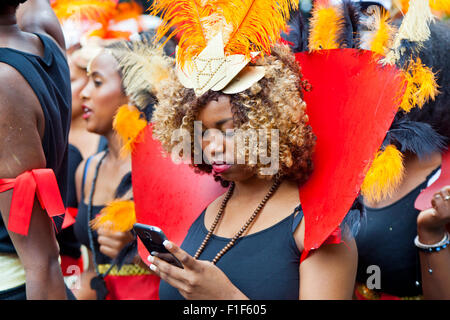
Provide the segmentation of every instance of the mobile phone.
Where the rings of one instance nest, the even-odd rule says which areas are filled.
[[[167,262],[178,267],[183,268],[182,263],[172,254],[164,247],[163,243],[167,238],[161,229],[157,227],[139,223],[134,223],[133,228],[137,235],[145,246],[149,253],[154,252],[158,252],[157,257],[162,259]]]

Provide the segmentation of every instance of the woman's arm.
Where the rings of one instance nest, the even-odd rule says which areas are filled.
[[[438,252],[431,252],[431,253],[420,251],[420,257],[422,280],[422,288],[425,299],[450,299],[450,248],[448,247]],[[450,223],[450,199],[445,200],[450,194],[450,186],[446,186],[438,193],[437,193],[432,201],[433,208],[421,212],[418,217],[418,236],[421,243],[429,245],[437,243],[444,237],[446,230],[445,226]]]
[[[80,284],[79,288],[72,289],[73,292],[77,299],[78,300],[96,300],[97,298],[96,291],[91,288],[90,283],[92,279],[97,275],[94,269],[93,262],[92,253],[88,249],[88,268],[81,274],[79,284]]]
[[[344,243],[322,245],[320,248],[311,252],[309,257],[300,264],[300,292],[299,296],[301,300],[335,300],[352,299],[354,289],[357,267],[357,251],[356,244],[354,239],[346,239]]]

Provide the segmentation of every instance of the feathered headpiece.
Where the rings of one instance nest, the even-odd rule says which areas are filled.
[[[83,36],[94,37],[98,37],[102,39],[128,39],[134,33],[140,32],[144,30],[142,19],[143,9],[140,5],[133,1],[120,3],[116,0],[54,0],[51,5],[54,11],[61,23],[68,48],[80,42]]]
[[[355,38],[356,43],[361,42],[360,46],[372,51],[376,60],[382,65],[395,65],[401,70],[403,77],[403,90],[398,93],[398,101],[399,111],[408,112],[415,107],[421,108],[428,100],[434,100],[438,92],[438,88],[434,73],[431,68],[422,63],[419,54],[424,43],[430,36],[430,30],[429,25],[435,21],[428,5],[428,0],[413,0],[398,30],[390,21],[389,12],[377,7],[372,8],[371,16],[365,23],[369,31],[364,41]],[[402,181],[403,173],[402,154],[397,147],[403,152],[407,150],[414,152],[420,156],[424,156],[429,152],[442,149],[443,145],[442,138],[429,126],[423,126],[419,123],[405,120],[400,121],[397,117],[381,148],[367,173],[361,191],[365,198],[373,202],[381,200],[393,192]],[[326,1],[318,1],[312,12],[309,35],[309,51],[328,49],[345,48],[347,44],[340,40],[346,37],[339,36],[345,29],[342,22],[350,19],[345,17],[349,15],[347,6],[353,6],[347,0],[340,6],[332,6]],[[347,40],[353,35],[347,31]],[[402,135],[394,134],[400,132],[407,133]],[[295,31],[299,34],[305,31]],[[420,148],[421,143],[427,143]],[[359,36],[353,33],[354,38]],[[300,39],[296,42],[304,41]]]
[[[297,52],[306,51],[310,53],[297,53],[305,77],[312,84],[312,93],[305,93],[305,100],[308,104],[312,128],[318,137],[316,149],[315,167],[316,171],[300,193],[304,207],[306,223],[305,247],[316,247],[324,240],[318,231],[319,227],[311,225],[319,223],[320,211],[337,210],[341,214],[345,212],[343,202],[348,202],[349,192],[359,192],[370,201],[379,201],[393,192],[403,180],[403,152],[408,151],[415,153],[422,157],[443,148],[443,139],[428,125],[408,120],[401,115],[415,107],[421,107],[438,94],[434,71],[419,58],[420,50],[430,35],[429,27],[433,20],[428,4],[428,0],[412,0],[410,8],[398,30],[390,21],[389,12],[379,8],[374,8],[370,17],[365,19],[368,32],[364,32],[364,37],[357,31],[365,29],[359,27],[363,22],[350,8],[354,6],[349,0],[344,0],[339,6],[333,6],[326,0],[315,1],[308,30],[300,14],[292,25],[296,38],[289,35],[287,39],[292,43]],[[339,139],[342,134],[342,126],[328,123],[328,127],[321,128],[321,117],[327,117],[312,110],[313,102],[324,104],[326,99],[321,97],[320,89],[329,90],[333,96],[341,94],[340,90],[349,90],[344,86],[337,85],[335,81],[355,82],[352,91],[352,97],[367,107],[370,100],[376,110],[381,107],[381,100],[387,87],[377,85],[378,81],[390,79],[388,67],[393,67],[401,73],[395,77],[400,83],[391,83],[390,88],[396,97],[393,102],[386,101],[382,103],[398,106],[381,118],[378,112],[374,112],[373,117],[379,117],[377,128],[383,127],[385,131],[375,133],[375,126],[372,134],[386,134],[385,138],[376,141],[369,137],[363,138],[362,131],[359,138],[378,146],[379,150],[370,157],[365,168],[360,168],[358,164],[347,158],[346,165],[361,173],[361,183],[355,189],[337,192],[339,204],[332,205],[334,197],[331,186],[327,193],[327,202],[319,203],[321,186],[320,179],[337,181],[344,180],[348,189],[350,178],[344,174],[339,177],[337,167],[327,173],[330,150],[335,150],[333,156],[337,157],[340,151],[329,144],[325,148],[326,140]],[[359,89],[371,81],[365,77],[372,73],[379,80],[372,80],[373,87],[364,90],[379,90],[379,98],[369,98],[369,94],[359,93]],[[359,55],[361,62],[366,55],[370,57],[372,67],[361,63],[359,74],[355,74],[351,68],[357,67],[350,62]],[[318,68],[325,66],[328,59],[330,71],[321,78],[316,75]],[[345,63],[349,63],[341,74],[345,79],[339,80],[334,69]],[[358,157],[362,150],[367,150],[355,141],[353,157]],[[323,229],[331,230],[331,222],[321,222]],[[356,132],[357,125],[349,125],[346,130]],[[345,113],[334,115],[344,122]],[[330,133],[330,126],[334,126],[335,138]],[[366,49],[353,52],[345,48]],[[312,69],[308,64],[314,62],[317,69]],[[307,213],[316,219],[312,222],[307,217]],[[328,87],[324,87],[320,82],[329,82]],[[395,111],[400,111],[398,117],[394,117]],[[343,143],[339,148],[347,148]],[[351,137],[342,140],[346,143]]]
[[[429,0],[429,4],[431,9],[435,14],[443,16],[448,15],[446,16],[450,15],[450,2],[447,0]],[[399,7],[399,8],[402,12],[404,15],[409,9],[409,4],[410,6],[409,0],[394,0],[394,4]]]
[[[220,91],[231,94],[243,91],[259,80],[264,76],[264,68],[248,66],[249,62],[259,54],[270,54],[271,47],[280,37],[281,31],[285,29],[287,20],[290,15],[290,10],[297,8],[297,1],[291,0],[274,1],[270,0],[246,0],[210,1],[188,0],[173,1],[167,0],[155,0],[151,8],[151,13],[155,15],[159,14],[164,21],[158,30],[157,41],[166,35],[170,38],[176,34],[181,34],[177,50],[177,63],[179,78],[181,82],[185,87],[194,89],[196,95],[201,95],[209,90]]]

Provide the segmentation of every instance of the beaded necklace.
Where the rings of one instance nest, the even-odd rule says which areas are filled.
[[[234,236],[222,250],[220,250],[212,261],[213,264],[216,264],[219,259],[228,251],[248,228],[249,227],[271,197],[281,184],[281,179],[277,178],[273,184],[269,191],[264,198],[260,203],[251,216],[243,226]],[[207,243],[210,239],[218,223],[223,215],[225,209],[227,204],[233,193],[235,187],[235,183],[233,181],[224,199],[213,223],[208,233],[194,256],[195,259],[198,259],[200,255],[203,251]]]

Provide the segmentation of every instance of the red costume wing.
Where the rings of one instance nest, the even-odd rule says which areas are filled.
[[[313,157],[314,170],[309,180],[299,189],[305,220],[305,234],[303,260],[311,249],[318,248],[340,224],[354,202],[366,174],[391,124],[398,109],[399,93],[403,92],[402,77],[401,72],[393,66],[381,66],[372,52],[352,49],[337,49],[335,50],[323,50],[311,53],[297,53],[296,58],[301,66],[304,77],[312,85],[312,90],[304,95],[311,126],[317,138],[316,150]]]
[[[160,227],[168,238],[179,246],[183,240],[189,228],[205,207],[225,191],[218,182],[214,182],[213,176],[196,174],[192,168],[185,164],[174,164],[170,156],[163,157],[161,144],[152,138],[152,130],[150,125],[140,133],[145,135],[137,140],[142,142],[136,144],[132,157],[132,177],[136,216],[137,222]],[[138,247],[139,253],[146,263],[148,252],[139,240]]]

